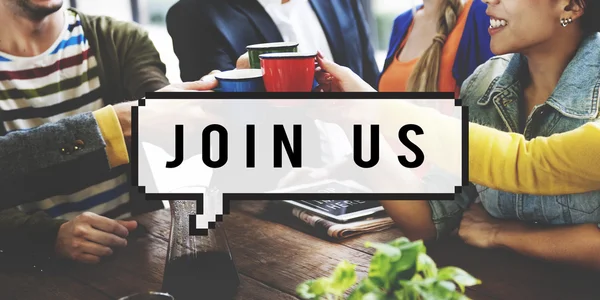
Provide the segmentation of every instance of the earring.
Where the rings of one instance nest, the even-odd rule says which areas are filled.
[[[563,18],[562,17],[560,21],[562,26],[565,27],[569,24],[572,23],[572,18],[569,17],[568,19]]]

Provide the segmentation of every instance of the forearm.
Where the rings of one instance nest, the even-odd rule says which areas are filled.
[[[501,225],[497,232],[495,240],[497,246],[510,249],[524,255],[540,259],[545,260],[568,264],[591,269],[600,270],[600,230],[596,224],[590,224],[566,226],[544,227],[536,227],[525,224],[521,222],[514,222],[510,221]]]
[[[121,72],[123,80],[123,85],[127,93],[127,99],[115,99],[118,100],[136,100],[144,97],[146,93],[155,91],[169,85],[169,81],[166,77],[166,67],[160,58],[160,56],[148,34],[142,27],[136,24],[130,23],[121,27],[118,33],[115,37],[115,42],[120,52],[119,57],[122,63]]]
[[[406,237],[412,240],[435,240],[437,232],[432,218],[432,213],[431,208],[427,201],[421,200],[385,200],[380,201],[386,212],[393,220]]]
[[[73,180],[78,182],[85,181],[88,175],[94,176],[101,172],[108,172],[112,168],[128,163],[128,155],[119,124],[111,107],[108,106],[96,112],[83,114],[67,118],[55,123],[50,123],[28,130],[12,132],[5,136],[0,136],[0,188],[2,192],[0,204],[0,209],[4,209],[53,196],[64,191]]]
[[[4,136],[0,136],[0,162],[1,176],[17,176],[28,173],[67,161],[75,160],[80,156],[105,148],[104,142],[98,129],[96,121],[91,113],[86,113],[67,118],[54,123],[49,123],[32,129],[12,132]],[[84,145],[79,145],[79,140]],[[80,146],[77,150],[74,146]]]
[[[91,112],[67,118],[55,123],[49,123],[32,129],[12,132],[0,138],[0,188],[2,192],[0,204],[0,209],[11,207],[40,198],[31,195],[42,195],[60,189],[68,184],[74,167],[96,171],[108,171],[110,167],[104,152],[105,144],[96,122]],[[81,158],[95,157],[95,160]]]
[[[515,192],[535,194],[561,194],[589,192],[600,188],[600,158],[597,154],[600,147],[600,123],[589,123],[577,129],[548,137],[539,137],[527,142],[522,135],[513,133],[503,133],[491,128],[473,124],[471,125],[470,152],[470,178],[475,182],[492,188],[496,188],[511,192]]]
[[[600,188],[600,158],[597,154],[600,144],[600,122],[589,123],[571,131],[547,137],[538,137],[528,141],[521,134],[504,132],[474,123],[469,123],[469,180],[475,183],[509,192],[548,195],[589,192]],[[461,169],[461,149],[462,133],[459,120],[441,113],[433,109],[421,107],[401,101],[389,100],[382,108],[380,117],[387,130],[384,134],[392,138],[397,138],[397,128],[405,124],[413,123],[421,126],[426,135],[417,142],[430,161],[447,171],[454,172]]]
[[[3,189],[3,194],[0,200],[0,208],[13,207],[0,212],[0,248],[14,253],[35,254],[52,257],[59,228],[67,220],[54,219],[42,211],[31,214],[24,213],[15,206],[28,202],[40,200],[46,197],[61,194],[61,187],[73,182],[82,181],[80,164],[86,166],[93,170],[102,171],[128,163],[128,155],[120,125],[112,106],[107,106],[82,119],[89,121],[88,131],[96,132],[105,143],[104,149],[107,153],[93,152],[84,156],[73,154],[73,160],[65,161],[25,174],[20,178],[13,178],[1,181],[10,186],[12,190]],[[44,137],[60,140],[63,135],[54,131],[54,135]],[[26,136],[16,136],[20,139],[26,137],[32,140],[31,132]],[[79,128],[84,127],[85,123],[79,122]]]

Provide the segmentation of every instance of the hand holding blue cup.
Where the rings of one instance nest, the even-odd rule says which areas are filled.
[[[215,91],[220,92],[265,92],[265,88],[264,84],[262,71],[259,69],[237,69],[218,73],[214,75],[218,82],[218,85]]]

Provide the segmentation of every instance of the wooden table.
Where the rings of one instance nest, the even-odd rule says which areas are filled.
[[[225,216],[224,221],[232,251],[242,282],[236,299],[296,299],[295,289],[298,284],[308,279],[329,275],[340,260],[346,259],[355,264],[361,277],[366,275],[373,250],[363,247],[366,241],[386,242],[403,235],[396,229],[368,234],[338,242],[328,241],[310,234],[310,228],[289,216],[278,216],[269,211],[267,201],[233,201],[231,205],[231,214]],[[107,260],[97,265],[65,265],[40,271],[38,265],[36,269],[8,270],[0,265],[0,299],[60,299],[97,300],[114,299],[141,291],[160,290],[166,253],[170,217],[169,210],[161,210],[134,218],[149,229],[148,235],[130,240],[128,247]],[[428,253],[440,266],[451,265],[460,267],[482,280],[483,284],[468,290],[468,295],[474,299],[597,299],[598,274],[566,269],[529,259],[504,251],[479,250],[465,245],[459,241],[451,241],[428,245]]]

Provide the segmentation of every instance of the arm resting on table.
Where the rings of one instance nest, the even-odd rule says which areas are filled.
[[[590,269],[600,270],[600,257],[598,254],[600,250],[600,230],[597,224],[588,224],[541,228],[528,225],[521,222],[511,222],[504,226],[497,232],[495,240],[497,245],[503,247],[511,249],[521,254],[528,256],[582,267]]]
[[[52,218],[42,211],[31,214],[27,214],[19,210],[16,206],[26,202],[40,200],[44,197],[27,197],[26,190],[15,190],[11,192],[18,197],[10,197],[3,191],[0,208],[14,207],[0,212],[0,234],[3,238],[0,242],[0,249],[21,253],[36,253],[50,256],[54,251],[55,242],[60,226],[67,221]],[[78,124],[84,127],[89,126],[88,131],[95,132],[92,128],[97,123],[101,136],[91,151],[98,148],[103,148],[100,140],[105,141],[106,158],[108,162],[107,170],[128,163],[129,159],[121,128],[113,108],[108,106],[93,113],[93,118],[88,114],[82,116],[70,118],[57,123],[51,123],[31,130],[12,133],[4,137],[0,137],[0,145],[5,146],[13,152],[26,151],[26,149],[19,149],[18,145],[32,145],[22,143],[24,137],[33,142],[39,141],[41,133],[49,133],[49,126],[52,130],[54,139],[58,141],[69,137],[69,128]],[[76,163],[80,162],[78,154],[72,154],[61,160],[44,162],[46,166],[54,165],[60,168],[49,167],[49,169],[56,170],[56,174],[47,174],[50,176],[27,176],[27,179],[38,178],[41,180],[14,185],[14,189],[28,185],[31,189],[42,190],[52,187],[51,183],[47,181],[40,181],[46,178],[63,178],[61,172],[68,172],[70,164],[69,159]],[[72,181],[66,180],[58,183],[66,186]],[[86,172],[78,172],[77,176],[85,176]],[[50,147],[48,151],[57,151],[57,149]],[[31,167],[29,171],[36,172],[36,168]],[[38,153],[40,157],[45,157],[45,153]],[[98,138],[92,135],[87,140]],[[103,172],[104,168],[96,171]],[[102,160],[102,156],[96,156],[98,158]],[[107,165],[101,163],[96,166]],[[61,169],[60,164],[66,166]],[[46,173],[40,169],[41,174]],[[43,195],[38,192],[37,196]],[[95,172],[91,168],[90,172]]]
[[[50,123],[28,130],[14,131],[0,138],[0,187],[1,193],[0,209],[14,207],[24,203],[44,199],[64,192],[74,180],[79,181],[85,180],[86,176],[91,177],[100,172],[108,172],[112,168],[128,163],[129,159],[118,121],[110,106],[93,113],[87,113],[67,118],[55,123]],[[79,151],[73,149],[77,140],[84,142]]]

